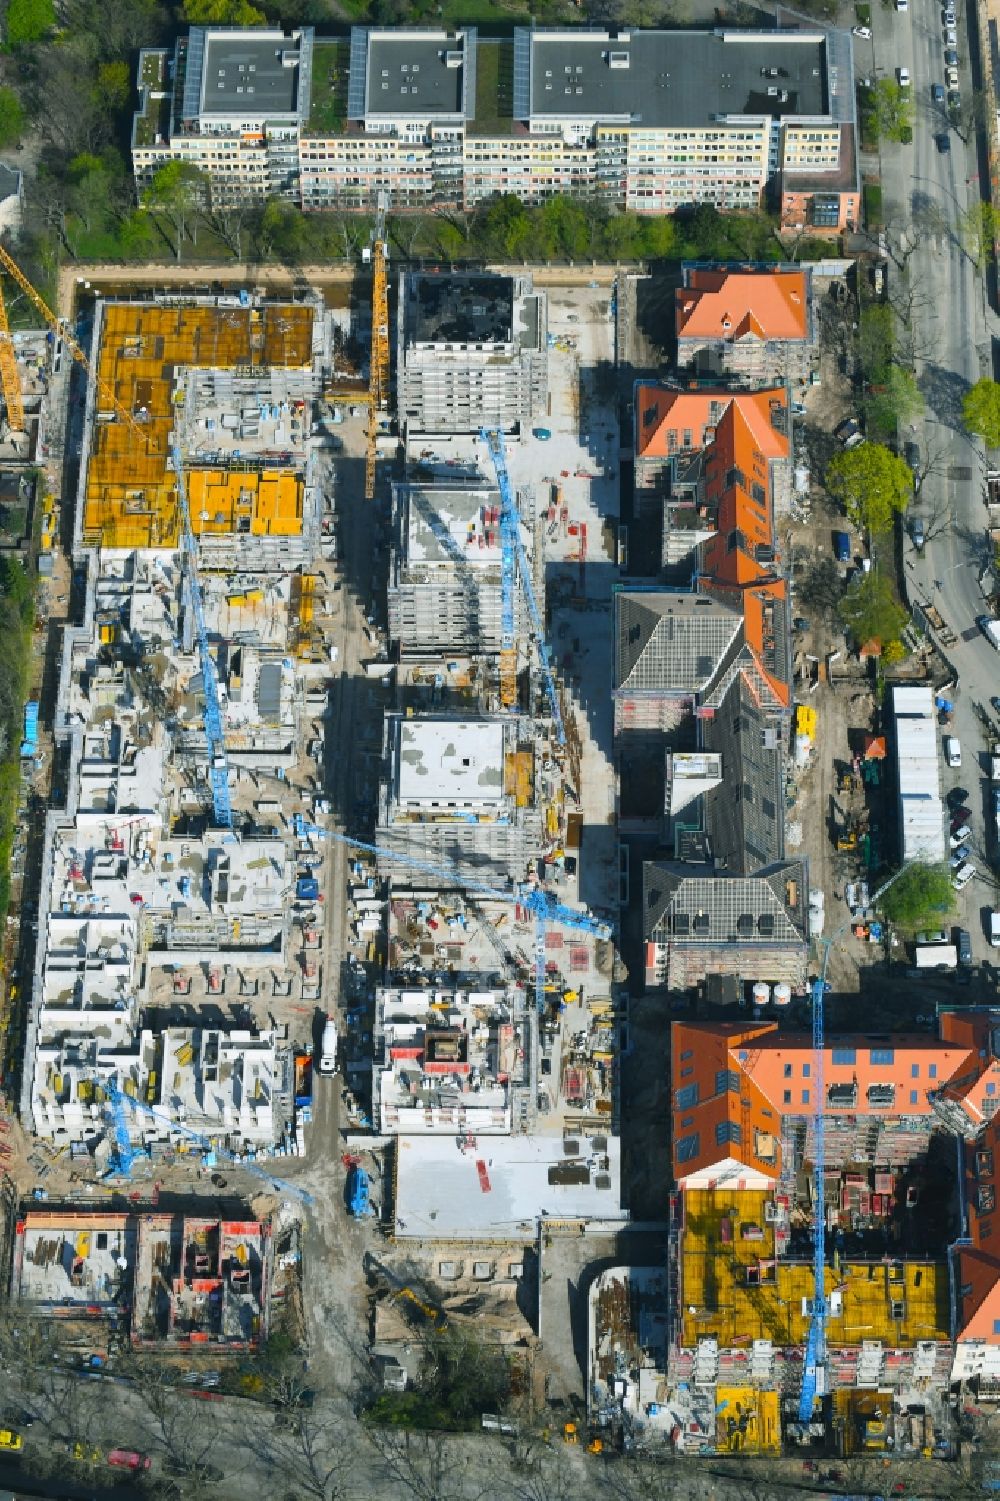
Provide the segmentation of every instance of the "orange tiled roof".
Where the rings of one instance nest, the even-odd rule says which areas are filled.
[[[732,406],[736,406],[761,453],[766,459],[785,458],[789,452],[788,437],[773,427],[771,420],[772,403],[787,407],[787,393],[782,386],[751,393],[736,393],[723,389],[677,391],[654,385],[639,385],[635,391],[636,455],[638,459],[668,458],[674,453],[699,451],[707,446],[726,411]],[[683,441],[688,432],[691,440]]]
[[[736,1160],[774,1179],[780,1172],[780,1148],[773,1163],[757,1157],[755,1132],[779,1134],[785,1115],[811,1115],[815,1109],[813,1086],[815,1066],[811,1035],[783,1032],[776,1021],[753,1025],[721,1023],[674,1023],[672,1053],[674,1168],[677,1179]],[[877,1114],[932,1115],[931,1095],[944,1087],[969,1058],[964,1046],[948,1046],[932,1036],[894,1035],[882,1042],[863,1035],[832,1038],[824,1054],[824,1087],[855,1084],[858,1114],[867,1111],[867,1091],[871,1085],[895,1085],[895,1105]],[[678,1140],[698,1136],[697,1152],[678,1157]],[[717,1087],[723,1073],[738,1080],[738,1089]],[[689,1096],[677,1092],[697,1084],[697,1101],[686,1105]],[[826,1115],[843,1114],[844,1105],[826,1103]]]
[[[689,271],[687,286],[675,292],[675,317],[677,338],[700,338],[731,341],[751,335],[763,340],[804,340],[807,336],[807,280],[804,272],[754,272],[700,269]]]

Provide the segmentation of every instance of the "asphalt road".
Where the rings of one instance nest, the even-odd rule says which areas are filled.
[[[921,555],[906,536],[903,552],[910,600],[933,603],[959,639],[947,652],[960,678],[952,730],[962,742],[964,759],[960,781],[972,794],[975,860],[979,871],[996,852],[984,759],[986,736],[972,704],[987,704],[1000,687],[1000,659],[975,624],[986,609],[979,581],[988,547],[983,499],[986,464],[982,444],[963,432],[961,402],[969,386],[991,370],[984,282],[963,242],[962,215],[981,196],[974,138],[967,146],[950,123],[944,106],[933,103],[932,86],[945,84],[943,6],[935,0],[910,0],[908,12],[873,6],[874,41],[856,41],[857,71],[892,78],[899,67],[909,68],[913,101],[913,143],[881,143],[881,175],[888,250],[890,295],[906,280],[912,290],[918,382],[926,403],[924,417],[902,437],[919,445],[922,463],[932,465],[912,510],[925,519],[927,542]],[[977,959],[989,958],[982,913],[996,895],[987,880],[973,881],[959,909],[972,934]],[[976,21],[961,1],[957,4],[960,89],[967,104],[977,81],[970,70],[970,27]],[[946,133],[951,149],[940,152],[935,137]]]

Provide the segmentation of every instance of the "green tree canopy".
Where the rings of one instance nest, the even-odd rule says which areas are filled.
[[[889,920],[900,927],[915,929],[925,923],[937,920],[949,913],[953,905],[954,896],[948,866],[916,863],[905,870],[880,899],[881,909]]]
[[[905,511],[913,497],[913,476],[906,462],[881,444],[869,442],[838,453],[827,466],[826,485],[831,496],[843,505],[849,518],[857,527],[883,534],[890,529],[894,515]]]
[[[865,573],[861,573],[846,591],[838,606],[838,614],[849,629],[856,645],[860,646],[875,638],[884,646],[897,641],[909,618],[906,610],[900,605],[889,580],[875,570]]]
[[[266,24],[266,15],[246,0],[184,0],[183,9],[184,19],[191,24],[208,25],[230,25],[248,27]]]
[[[20,139],[25,125],[25,114],[19,99],[12,89],[0,85],[0,148],[14,144]]]
[[[924,402],[913,372],[894,362],[871,387],[865,398],[864,404],[867,428],[872,436],[882,439],[893,438],[899,427],[913,424],[923,412]]]
[[[54,26],[56,21],[54,0],[9,0],[6,19],[6,44],[12,49],[31,45],[41,39]]]
[[[967,430],[971,433],[982,437],[988,448],[1000,448],[1000,384],[989,378],[983,378],[976,382],[966,394],[963,400],[963,420]]]
[[[908,133],[912,131],[912,99],[909,89],[904,89],[893,79],[884,78],[877,81],[874,93],[874,106],[880,134],[890,140],[901,141],[911,138]]]

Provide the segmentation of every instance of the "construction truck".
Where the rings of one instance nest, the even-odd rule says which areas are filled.
[[[931,627],[945,646],[954,646],[957,642],[957,636],[945,622],[936,607],[928,603],[921,602],[919,607]]]

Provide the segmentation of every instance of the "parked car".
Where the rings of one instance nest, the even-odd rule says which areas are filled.
[[[23,1447],[23,1438],[19,1433],[11,1429],[0,1429],[0,1450],[17,1451]]]
[[[945,99],[945,91],[943,86],[939,84],[933,84],[931,90],[932,102],[939,105],[943,104]]]
[[[836,560],[840,563],[846,563],[850,561],[850,538],[848,533],[836,530],[833,534],[833,544]]]
[[[962,761],[961,744],[957,737],[948,735],[944,737],[943,743],[945,756],[949,768],[956,769],[961,767]]]
[[[954,26],[956,23],[956,12],[953,6],[949,5],[942,10],[942,23],[946,26]]]
[[[917,933],[915,942],[919,945],[926,945],[943,944],[947,943],[947,936],[944,930],[939,929],[937,930],[928,930]]]
[[[852,32],[854,36],[864,39],[870,39],[872,36],[871,28],[865,25],[859,25],[852,28]]]
[[[959,891],[963,890],[968,883],[977,876],[977,870],[972,864],[966,863],[953,875],[952,882],[954,888]]]
[[[957,68],[959,64],[959,59],[957,51],[952,47],[948,47],[944,53],[944,61],[947,66],[953,68]]]
[[[957,68],[953,66],[949,66],[946,70],[946,81],[950,89],[957,89],[958,83],[958,73]]]
[[[965,847],[967,842],[971,837],[971,830],[968,825],[964,825],[949,836],[950,849],[955,850]]]
[[[949,47],[957,48],[957,32],[954,28],[950,27],[946,29],[945,37],[946,43]]]
[[[958,811],[969,797],[968,789],[960,787],[954,787],[947,792],[945,800],[950,810]]]
[[[942,132],[935,135],[935,143],[939,154],[948,154],[950,151],[950,138],[946,133]]]
[[[968,858],[971,852],[971,845],[968,843],[961,843],[949,860],[949,864],[953,870],[958,870],[965,862]]]
[[[897,75],[897,80],[900,88],[908,88],[910,84],[910,76],[907,67],[898,67],[896,71]]]
[[[919,516],[914,516],[911,521],[911,535],[914,546],[921,550],[925,544],[925,531],[923,521]]]
[[[971,967],[973,963],[973,958],[970,932],[962,928],[955,928],[955,939],[960,965]]]
[[[114,1449],[108,1452],[107,1461],[109,1466],[126,1469],[134,1472],[150,1470],[151,1462],[149,1457],[138,1452],[124,1449]]]

